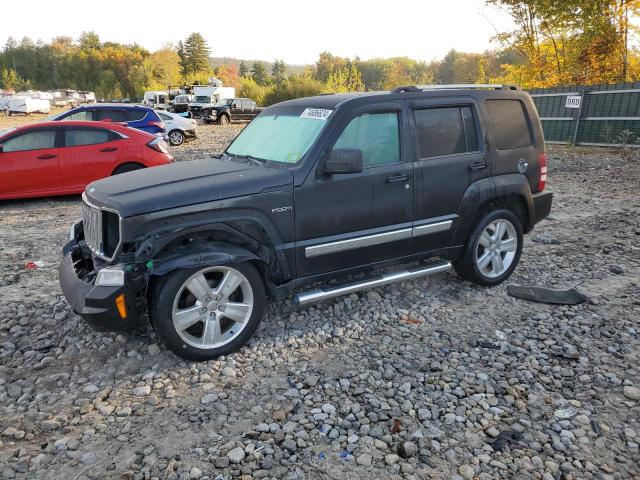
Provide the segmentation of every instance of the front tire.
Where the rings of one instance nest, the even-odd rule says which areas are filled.
[[[510,276],[515,269],[521,256],[523,241],[523,233],[521,221],[512,211],[504,209],[497,209],[483,213],[471,231],[468,238],[461,257],[453,262],[455,270],[462,278],[484,286],[492,286],[500,284]]]
[[[168,136],[170,144],[170,145],[174,146],[178,146],[183,144],[185,140],[185,136],[183,132],[179,130],[173,130],[169,132]]]
[[[229,117],[228,116],[223,114],[224,115],[221,115],[218,121],[219,125],[227,125],[230,121]]]
[[[176,270],[161,278],[153,289],[149,298],[151,319],[154,328],[163,343],[178,356],[186,360],[203,361],[234,352],[247,343],[257,329],[262,317],[266,298],[264,284],[257,270],[250,263],[240,263],[232,265]]]

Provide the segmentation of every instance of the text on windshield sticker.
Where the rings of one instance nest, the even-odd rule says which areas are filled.
[[[314,108],[306,108],[299,117],[302,118],[321,120],[325,120],[329,117],[333,110],[326,109]]]

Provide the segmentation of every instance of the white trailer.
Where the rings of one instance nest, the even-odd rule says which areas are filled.
[[[145,91],[142,103],[145,106],[156,109],[165,110],[169,107],[169,94],[165,91]]]
[[[50,113],[50,104],[49,100],[35,99],[24,96],[16,96],[12,97],[7,97],[7,101],[3,106],[4,113],[10,115],[20,113],[27,115],[31,113],[42,113],[46,114]]]

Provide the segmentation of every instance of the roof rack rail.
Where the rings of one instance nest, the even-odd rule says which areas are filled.
[[[401,86],[391,91],[391,93],[420,92],[428,90],[437,90],[460,89],[483,89],[506,90],[521,90],[518,86],[514,85],[500,84],[435,84],[431,85]]]

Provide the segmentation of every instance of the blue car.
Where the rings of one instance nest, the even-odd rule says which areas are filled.
[[[153,134],[165,134],[165,125],[161,118],[150,108],[138,105],[108,104],[91,104],[77,107],[62,113],[52,118],[53,121],[101,121],[124,122],[130,127],[135,128]]]

